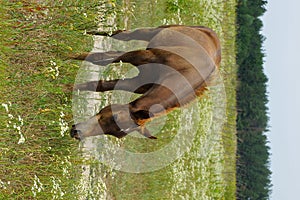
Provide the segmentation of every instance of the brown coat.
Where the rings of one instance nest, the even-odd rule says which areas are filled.
[[[198,26],[169,25],[151,29],[139,29],[132,32],[126,31],[116,31],[111,37],[120,40],[144,40],[149,42],[146,50],[139,50],[128,52],[111,52],[86,54],[76,55],[76,59],[86,60],[95,64],[104,65],[111,63],[121,62],[119,61],[130,63],[139,69],[139,75],[135,77],[122,80],[102,81],[92,81],[74,86],[78,90],[89,90],[99,92],[118,89],[143,94],[142,96],[127,104],[110,105],[105,107],[96,115],[85,122],[73,125],[71,132],[71,136],[78,139],[89,136],[95,135],[106,134],[113,135],[119,138],[123,137],[129,133],[136,130],[148,138],[154,138],[144,126],[152,118],[165,114],[175,108],[183,106],[202,94],[208,84],[213,74],[219,66],[221,59],[221,49],[219,40],[216,34],[209,28]],[[101,35],[107,35],[105,32]]]

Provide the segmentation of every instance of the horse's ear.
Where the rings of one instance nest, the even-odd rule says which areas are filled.
[[[146,119],[154,117],[154,114],[146,110],[141,110],[134,112],[133,115],[136,119]]]

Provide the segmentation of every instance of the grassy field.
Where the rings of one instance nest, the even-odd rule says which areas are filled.
[[[1,1],[1,17],[0,22],[1,32],[1,105],[0,109],[1,123],[0,127],[1,131],[0,150],[1,165],[0,172],[0,199],[72,199],[76,193],[78,182],[78,171],[81,158],[78,155],[78,143],[70,139],[68,131],[69,123],[72,119],[71,106],[71,91],[63,87],[66,84],[73,84],[78,67],[78,63],[66,59],[72,52],[89,50],[93,43],[92,39],[84,35],[85,28],[93,26],[97,15],[97,1],[88,1],[91,3],[81,3],[77,1],[66,1],[62,2],[44,1],[40,4],[36,1]]]
[[[9,1],[1,0],[0,15],[0,85],[1,89],[0,104],[0,165],[0,199],[87,199],[143,199],[235,199],[235,150],[236,146],[235,127],[236,114],[235,101],[236,75],[235,54],[235,1],[211,1],[205,0],[173,1],[169,0],[159,1],[99,1],[93,0],[82,2],[74,0],[56,1]],[[199,161],[197,157],[202,145],[196,142],[188,153],[168,167],[151,173],[133,174],[116,171],[95,161],[83,161],[82,153],[78,147],[78,142],[70,139],[68,132],[69,127],[72,122],[72,92],[69,86],[73,84],[81,63],[67,58],[71,55],[80,52],[91,50],[94,44],[93,38],[85,34],[86,30],[95,29],[99,26],[106,29],[149,27],[172,23],[194,25],[204,25],[213,28],[219,35],[222,43],[223,57],[221,69],[226,91],[226,123],[211,152],[206,158]],[[137,151],[159,145],[148,142],[124,140],[125,146]],[[208,109],[211,102],[209,98],[198,103],[202,109]],[[82,166],[88,167],[88,175],[83,174]],[[203,134],[198,134],[196,141],[203,141]],[[203,112],[203,119],[211,112]],[[160,135],[160,142],[164,143],[164,136]],[[175,111],[167,120],[172,120]],[[166,131],[173,127],[165,127]]]

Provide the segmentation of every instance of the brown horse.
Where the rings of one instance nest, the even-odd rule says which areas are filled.
[[[146,128],[145,124],[153,118],[165,114],[175,108],[183,106],[202,94],[205,90],[219,66],[221,58],[221,49],[219,40],[215,32],[208,28],[200,26],[169,25],[151,29],[139,29],[131,32],[127,31],[116,31],[110,36],[116,39],[125,41],[134,40],[141,40],[148,41],[148,45],[146,49],[127,52],[113,51],[101,53],[82,54],[76,57],[76,59],[88,61],[100,65],[122,62],[130,63],[138,68],[139,72],[138,76],[131,78],[121,79],[106,81],[102,80],[94,81],[76,85],[74,89],[101,92],[112,90],[122,90],[129,91],[143,95],[128,104],[115,104],[106,106],[97,114],[88,120],[84,122],[73,125],[71,131],[71,136],[78,139],[90,136],[105,134],[113,135],[119,138],[126,136],[130,132],[137,131],[148,138],[155,139]],[[99,35],[109,36],[106,32]]]

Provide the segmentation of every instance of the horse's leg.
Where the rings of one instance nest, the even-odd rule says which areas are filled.
[[[75,89],[93,91],[98,92],[102,92],[112,90],[124,90],[142,94],[153,86],[152,81],[153,77],[148,75],[149,73],[140,68],[140,74],[136,77],[129,79],[120,80],[120,79],[108,81],[101,80],[99,81],[92,81],[85,83],[79,84],[75,86]],[[159,63],[159,58],[154,54],[152,50],[136,50],[138,51],[133,51],[125,53],[118,57],[112,60],[111,63],[122,62],[130,63],[138,67],[144,64],[151,63]]]
[[[164,52],[158,49],[150,49],[148,50],[138,50],[132,51],[125,53],[120,56],[116,58],[111,62],[116,63],[117,63],[121,61],[125,63],[129,63],[135,66],[138,66],[143,65],[149,63],[161,63],[161,61],[159,60],[161,57],[162,56],[157,56],[161,52],[157,52],[159,51]]]
[[[152,63],[157,61],[157,56],[152,52],[158,50],[153,50],[149,49],[151,50],[138,50],[127,52],[116,51],[112,51],[100,53],[93,53],[87,54],[89,53],[78,55],[73,57],[73,59],[84,60],[91,62],[94,64],[101,65],[107,65],[111,63],[117,63],[121,61],[123,62],[130,63],[136,66],[148,63]]]
[[[133,31],[119,30],[115,31],[111,33],[107,32],[103,32],[93,31],[87,32],[90,34],[95,35],[108,36],[118,40],[126,41],[133,40],[138,40],[149,41],[158,33],[163,29],[161,28],[145,28],[143,29],[138,29]]]
[[[133,78],[129,79],[119,79],[107,81],[103,80],[96,81],[92,81],[80,84],[75,85],[74,90],[89,91],[99,92],[103,92],[113,90],[122,90],[136,93],[141,94],[143,94],[151,88],[154,85],[150,83],[148,84],[142,85],[138,75],[138,77]]]
[[[115,58],[119,57],[125,53],[126,52],[118,51],[109,51],[107,52],[100,52],[84,53],[77,55],[71,57],[71,59],[80,60],[84,60],[92,63],[98,65],[102,65],[104,66],[109,64],[112,63]]]

